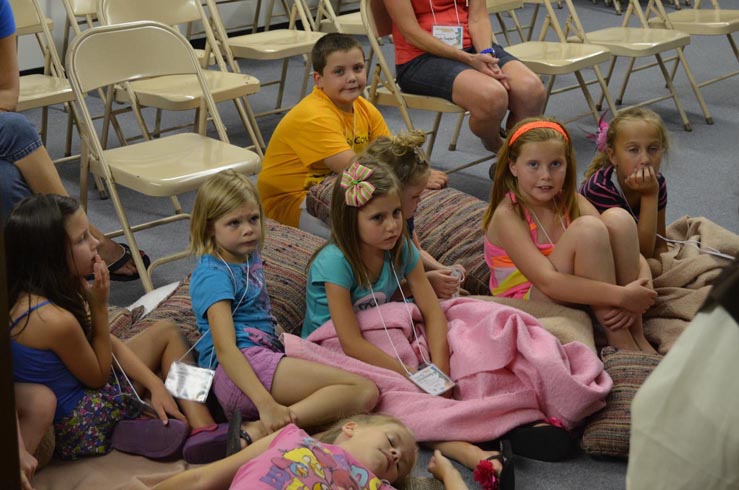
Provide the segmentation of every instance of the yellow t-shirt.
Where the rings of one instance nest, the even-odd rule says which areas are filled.
[[[314,87],[312,92],[287,113],[277,126],[269,142],[258,178],[258,188],[266,216],[287,225],[297,227],[299,223],[300,208],[309,188],[320,182],[330,173],[330,169],[323,163],[324,159],[350,149],[357,153],[362,152],[369,142],[380,136],[391,134],[380,112],[368,101],[361,96],[353,102],[354,113],[343,112],[319,88]]]

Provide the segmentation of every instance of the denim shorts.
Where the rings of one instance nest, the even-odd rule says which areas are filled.
[[[213,384],[213,391],[223,409],[226,416],[229,420],[236,411],[240,412],[244,420],[259,420],[259,411],[252,401],[231,380],[223,367],[219,365],[216,369]],[[267,391],[271,391],[274,374],[277,366],[285,354],[265,347],[257,346],[251,346],[240,350]]]
[[[440,97],[452,101],[452,92],[454,80],[464,70],[473,69],[468,65],[458,61],[425,53],[402,65],[396,65],[396,79],[403,92],[421,95],[426,95]],[[518,59],[505,51],[501,45],[493,44],[495,57],[500,59],[498,65],[502,68],[507,62]],[[463,51],[470,53],[476,53],[475,48],[471,47]]]
[[[28,156],[42,146],[42,140],[33,126],[23,115],[12,112],[0,112],[0,196],[2,200],[2,222],[4,223],[11,210],[18,202],[33,193],[14,163]]]

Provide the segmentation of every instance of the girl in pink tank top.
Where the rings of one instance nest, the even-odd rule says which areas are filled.
[[[640,255],[636,225],[626,211],[614,208],[601,215],[585,198],[576,192],[576,165],[573,145],[565,128],[551,118],[539,117],[524,120],[514,127],[498,155],[498,162],[489,206],[484,217],[485,241],[485,259],[491,269],[490,288],[492,294],[508,297],[554,301],[559,303],[588,305],[603,328],[609,345],[623,349],[656,352],[643,335],[642,315],[654,302],[656,295],[651,285],[651,275],[645,259]]]

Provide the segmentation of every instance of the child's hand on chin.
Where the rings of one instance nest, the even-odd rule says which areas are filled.
[[[87,302],[93,305],[103,305],[107,307],[110,284],[109,272],[106,264],[99,255],[95,255],[93,270],[93,279],[92,283],[85,281],[85,290]]]

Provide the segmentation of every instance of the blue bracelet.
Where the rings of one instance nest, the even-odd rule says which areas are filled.
[[[491,54],[494,58],[495,56],[495,52],[494,48],[490,47],[492,48],[487,48],[482,50],[479,54]]]

